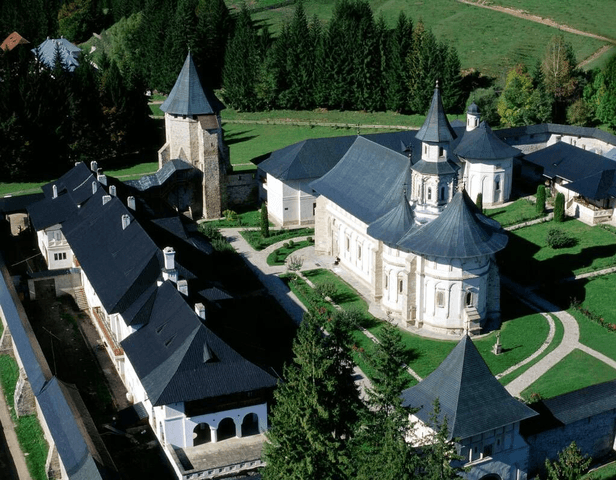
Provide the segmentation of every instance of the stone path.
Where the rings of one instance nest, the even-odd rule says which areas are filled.
[[[616,267],[612,267],[604,269],[595,271],[581,274],[566,278],[559,281],[559,283],[570,282],[575,281],[581,279],[590,278],[603,275],[611,274],[616,272]]]
[[[498,378],[514,371],[518,368],[531,362],[544,353],[554,339],[555,325],[550,315],[556,316],[561,322],[564,328],[564,335],[560,344],[553,350],[529,369],[507,385],[506,389],[513,395],[519,397],[522,392],[575,349],[580,350],[616,369],[616,361],[584,345],[579,342],[579,330],[577,322],[570,314],[537,295],[533,290],[519,285],[506,277],[502,277],[502,285],[509,290],[519,299],[546,317],[550,325],[550,330],[545,343],[534,354],[500,374]],[[240,234],[240,228],[222,228],[221,232],[257,275],[267,289],[280,303],[297,325],[301,323],[306,308],[277,276],[286,271],[286,266],[269,266],[266,260],[268,255],[288,240],[279,242],[261,251],[255,251]],[[317,256],[312,246],[297,251],[295,254],[304,258],[302,270],[309,270],[317,268],[327,268],[340,276],[360,293],[365,292],[365,287],[340,267],[334,267],[334,257]],[[379,306],[368,300],[369,311],[376,317],[386,321],[386,316]],[[615,267],[578,276],[575,278],[583,278],[615,272]],[[357,379],[363,388],[370,382],[360,370],[356,369]],[[424,330],[410,329],[413,333],[426,336]],[[435,336],[430,333],[430,337],[452,340],[447,336]],[[409,368],[409,373],[419,380],[420,376]],[[368,295],[363,294],[364,299],[369,299]],[[537,224],[545,219],[537,219]],[[369,332],[363,332],[370,336]]]

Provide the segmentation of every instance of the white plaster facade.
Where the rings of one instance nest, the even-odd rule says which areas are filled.
[[[261,198],[266,199],[267,203],[269,217],[272,222],[281,226],[306,225],[313,224],[315,220],[316,204],[317,195],[309,185],[314,179],[289,180],[284,182],[268,173],[261,177],[264,181],[262,182],[260,187],[262,191]]]
[[[49,270],[64,269],[73,267],[73,254],[67,241],[62,232],[60,224],[56,224],[43,230],[37,231],[37,241],[39,249],[45,260]]]

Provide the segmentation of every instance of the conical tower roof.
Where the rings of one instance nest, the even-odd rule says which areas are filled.
[[[440,405],[440,423],[446,416],[449,432],[449,439],[454,438],[464,439],[488,431],[518,422],[537,415],[537,413],[510,395],[505,388],[492,374],[485,362],[469,337],[465,335],[438,368],[418,384],[404,391],[401,396],[403,407],[420,408],[415,415],[423,422],[429,424],[434,402],[438,398]]]
[[[420,255],[451,258],[469,258],[494,253],[501,250],[506,246],[508,239],[506,232],[502,229],[499,223],[484,216],[464,191],[456,193],[452,200],[438,217],[418,230],[412,231],[406,235],[398,242],[398,246]]]
[[[447,118],[443,108],[439,87],[437,82],[426,119],[423,125],[416,135],[416,138],[422,141],[439,143],[442,142],[448,142],[454,140],[457,136],[450,124]]]
[[[200,115],[210,115],[217,114],[226,107],[217,99],[214,93],[202,87],[199,77],[190,52],[189,52],[180,73],[172,90],[167,99],[160,107],[163,112],[173,115],[181,115],[185,116]]]
[[[506,144],[495,135],[487,123],[484,120],[478,127],[465,133],[460,142],[454,151],[455,154],[466,159],[489,160],[501,159],[514,157],[522,154],[519,150]]]
[[[368,226],[367,233],[374,238],[388,244],[394,245],[408,232],[416,227],[413,210],[408,201],[405,195],[401,195],[399,203],[388,212]]]

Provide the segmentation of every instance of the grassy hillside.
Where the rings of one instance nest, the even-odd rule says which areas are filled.
[[[464,4],[454,0],[437,0],[410,2],[403,0],[370,0],[375,15],[383,15],[388,25],[393,26],[400,12],[403,11],[415,21],[422,19],[426,25],[432,29],[439,39],[448,42],[457,48],[463,69],[475,68],[488,75],[499,77],[512,65],[522,62],[532,67],[542,55],[547,41],[559,31],[554,28],[499,12]],[[561,32],[572,45],[579,61],[589,57],[606,42],[565,32]],[[269,25],[271,31],[276,32],[282,23],[292,15],[294,5],[256,13],[253,18],[262,24]],[[335,0],[305,1],[305,8],[309,18],[315,15],[325,23],[330,19]],[[541,11],[548,9],[545,5],[549,4],[553,10],[557,10],[557,6],[566,5],[571,9],[580,9],[580,3],[572,0],[554,0],[543,2],[532,2],[528,0],[522,3],[541,3]],[[594,24],[589,21],[577,26],[583,29],[587,26],[597,32],[609,30],[608,25],[615,25],[600,17],[599,13]],[[585,10],[599,12],[607,9],[607,0],[590,0],[584,3],[590,4]],[[560,12],[559,20],[565,22],[566,16]],[[500,0],[504,3],[508,2],[515,3],[515,0]],[[255,6],[259,6],[261,2],[255,2]],[[613,11],[609,15],[616,15]]]

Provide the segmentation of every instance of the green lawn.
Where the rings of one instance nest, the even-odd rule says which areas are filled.
[[[41,189],[40,187],[49,182],[27,182],[25,183],[0,183],[0,197],[3,197],[7,195],[13,195],[13,196],[30,194],[35,193],[41,193]]]
[[[289,245],[288,247],[281,247],[277,249],[268,255],[267,260],[267,264],[271,266],[276,265],[285,265],[287,257],[296,251],[309,246],[313,245],[313,242],[306,241],[302,241],[294,242],[293,246]]]
[[[534,203],[526,199],[522,198],[505,207],[494,208],[490,209],[485,209],[485,214],[489,217],[499,222],[501,226],[506,227],[544,216],[542,214],[538,214]]]
[[[554,279],[570,277],[574,274],[578,274],[598,270],[616,265],[616,236],[598,226],[590,227],[577,220],[570,219],[560,224],[548,222],[523,228],[510,233],[508,246],[499,255],[503,272],[526,284],[530,279],[552,283]],[[577,245],[569,248],[553,249],[547,246],[546,241],[548,230],[555,227],[566,231],[577,240]]]
[[[260,230],[243,230],[239,232],[249,244],[256,250],[263,250],[269,246],[284,240],[286,240],[304,236],[314,236],[314,228],[300,228],[290,230],[286,229],[274,230],[270,230],[270,236],[267,238],[263,238]]]
[[[120,178],[124,180],[132,179],[133,177],[138,178],[144,175],[154,173],[158,170],[158,162],[151,162],[143,163],[126,168],[122,169],[112,170],[105,171],[105,173],[111,176],[115,177]],[[125,178],[130,177],[132,178]]]
[[[243,211],[239,209],[225,219],[209,221],[206,223],[216,228],[226,228],[249,227],[259,227],[261,218],[259,209],[255,209],[254,204],[247,210]]]
[[[607,329],[587,318],[577,310],[572,308],[567,311],[576,319],[579,326],[580,334],[580,343],[589,347],[599,352],[616,361],[616,333],[608,331]]]
[[[583,2],[568,0],[543,0],[539,2],[535,0],[491,0],[491,4],[524,10],[532,14],[551,19],[561,24],[567,25],[580,30],[616,39],[616,32],[614,28],[616,24],[616,11],[612,0],[587,0]]]
[[[404,11],[415,23],[422,19],[427,26],[432,29],[438,40],[455,46],[459,55],[462,69],[476,68],[485,75],[500,77],[512,66],[518,63],[524,63],[531,68],[543,56],[546,44],[553,35],[561,33],[572,46],[579,62],[600,48],[603,42],[593,39],[559,31],[557,29],[514,17],[510,15],[463,4],[452,0],[434,0],[419,2],[410,2],[403,0],[374,0],[370,2],[373,9],[375,18],[382,14],[388,26],[393,27],[400,12]],[[291,18],[295,6],[290,6],[261,12],[253,15],[253,19],[270,27],[270,31],[277,33],[283,22]],[[304,5],[308,19],[316,15],[324,24],[331,19],[334,0],[321,0],[317,2],[306,2]],[[593,12],[606,10],[607,0],[594,0],[586,11]],[[602,24],[604,29],[609,29],[615,22],[604,21],[602,15],[597,15],[595,21],[597,25]],[[579,11],[579,4],[571,0],[565,0],[568,8]],[[558,0],[551,0],[550,4],[555,5]],[[595,9],[593,5],[601,5],[601,9]],[[553,6],[554,11],[559,7]],[[614,15],[610,13],[608,18]]]
[[[549,398],[553,397],[589,386],[600,383],[616,379],[616,370],[582,351],[578,350],[574,350],[556,365],[549,370],[535,382],[526,389],[521,394],[524,399],[529,399],[532,393],[537,393],[543,398]],[[592,375],[588,374],[592,371]]]
[[[582,477],[582,480],[612,480],[616,479],[616,462],[613,462],[606,465],[600,467],[596,469]]]

